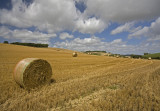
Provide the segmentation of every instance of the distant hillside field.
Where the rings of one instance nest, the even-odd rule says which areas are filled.
[[[142,56],[145,58],[151,57],[153,59],[160,59],[160,53],[154,53],[156,54],[150,54]]]
[[[64,49],[54,48],[36,48],[32,47],[22,46],[7,44],[0,44],[0,111],[160,111],[160,61],[158,60],[137,59],[125,58],[120,58],[104,56],[90,55],[78,52],[78,57],[72,57],[72,54],[74,51]],[[39,58],[47,60],[51,65],[53,72],[52,79],[56,81],[37,89],[32,90],[29,92],[17,85],[12,76],[14,68],[18,62],[25,58]]]

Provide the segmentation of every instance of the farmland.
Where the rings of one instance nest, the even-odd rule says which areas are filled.
[[[141,57],[146,58],[152,57],[150,58],[154,59],[160,59],[160,53],[156,53],[154,54],[148,54]]]
[[[118,58],[103,56],[89,55],[82,53],[78,53],[78,57],[72,57],[73,51],[64,49],[52,48],[37,48],[5,44],[0,44],[0,110],[5,111],[28,111],[76,111],[74,110],[81,111],[126,111],[126,110],[130,111],[134,110],[135,111],[139,110],[140,111],[160,111],[160,60],[146,60],[138,59],[122,58]],[[23,90],[25,89],[19,87],[15,82],[12,76],[14,68],[17,62],[25,58],[41,58],[47,60],[51,64],[53,73],[52,78],[54,81],[48,85],[29,91]]]

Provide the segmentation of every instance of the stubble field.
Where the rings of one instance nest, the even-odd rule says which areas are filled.
[[[120,58],[116,58],[104,56],[86,55],[88,54],[78,53],[78,57],[72,57],[73,51],[63,49],[53,48],[36,48],[4,44],[0,44],[0,110],[3,111],[128,111],[160,111],[160,61],[156,60],[144,60],[138,59]],[[17,63],[24,58],[41,58],[47,60],[51,64],[53,73],[52,79],[55,81],[50,84],[34,90],[27,91],[17,85],[12,76],[14,68]]]

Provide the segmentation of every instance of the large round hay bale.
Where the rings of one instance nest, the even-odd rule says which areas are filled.
[[[16,66],[14,70],[13,76],[16,82],[22,87],[26,89],[32,89],[43,85],[49,83],[52,75],[52,69],[50,64],[45,60],[40,59],[36,58],[27,58],[22,60],[16,65]]]
[[[119,55],[117,55],[116,58],[119,58]]]
[[[149,57],[148,56],[148,60],[151,60],[153,58]]]
[[[77,52],[75,52],[71,55],[74,57],[77,57],[78,56]]]

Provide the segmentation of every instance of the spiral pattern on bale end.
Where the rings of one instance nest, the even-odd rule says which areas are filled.
[[[43,85],[49,83],[52,75],[52,69],[50,64],[45,60],[40,59],[36,58],[27,58],[22,60],[16,65],[16,66],[14,70],[13,77],[15,79],[16,83],[20,85],[22,87],[26,89],[32,89]]]

